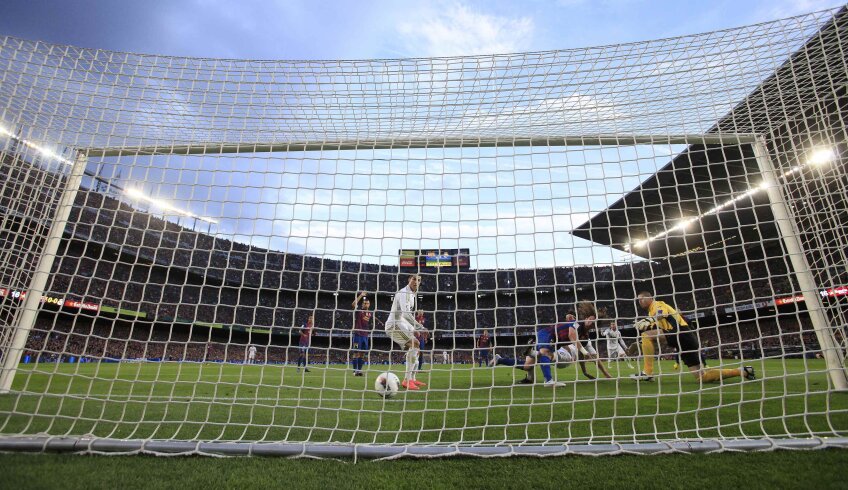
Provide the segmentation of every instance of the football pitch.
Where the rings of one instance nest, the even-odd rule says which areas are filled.
[[[579,377],[575,366],[557,370],[562,387],[515,385],[523,373],[509,368],[474,368],[462,365],[428,365],[419,378],[430,385],[418,392],[401,391],[394,399],[381,399],[373,389],[374,378],[389,366],[371,366],[364,377],[354,377],[348,367],[341,365],[312,365],[309,373],[298,372],[294,366],[205,363],[102,363],[21,365],[11,394],[0,396],[0,435],[88,436],[124,439],[159,439],[254,442],[467,445],[655,442],[686,439],[834,436],[848,436],[848,393],[828,393],[824,360],[773,360],[747,362],[757,369],[757,381],[726,380],[723,384],[700,385],[691,374],[673,370],[671,361],[659,363],[660,376],[652,382],[637,383],[627,378],[633,371],[621,362],[610,366],[615,379],[592,381]],[[389,369],[402,376],[403,365],[393,365]]]

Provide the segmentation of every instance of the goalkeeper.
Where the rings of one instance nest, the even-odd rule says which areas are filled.
[[[688,325],[681,315],[672,307],[663,301],[655,300],[652,292],[642,291],[637,295],[637,300],[640,306],[648,312],[648,317],[637,322],[635,326],[641,333],[641,343],[644,361],[644,368],[642,372],[631,377],[638,381],[652,381],[654,373],[654,365],[655,343],[664,337],[669,345],[676,348],[682,361],[689,369],[696,378],[703,382],[712,382],[731,377],[742,376],[746,379],[755,379],[755,373],[753,367],[749,366],[733,369],[704,369],[701,364],[699,343],[695,333]]]

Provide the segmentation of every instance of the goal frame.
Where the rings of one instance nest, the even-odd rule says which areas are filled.
[[[20,312],[11,343],[0,372],[0,394],[10,393],[28,337],[34,327],[44,291],[87,164],[90,157],[116,157],[134,155],[189,155],[302,151],[429,148],[502,147],[628,146],[639,145],[672,144],[696,145],[701,144],[751,145],[765,184],[770,205],[804,297],[815,333],[823,351],[832,388],[838,391],[848,390],[848,376],[840,347],[832,336],[799,235],[787,203],[781,194],[778,172],[767,152],[765,136],[756,134],[705,134],[679,135],[599,135],[560,137],[464,138],[441,138],[349,141],[268,143],[260,142],[253,144],[238,143],[92,148],[74,148],[71,154],[75,155],[69,174],[48,233],[45,249],[39,261]],[[760,451],[780,449],[819,449],[835,447],[848,448],[848,437],[822,438],[802,438],[704,439],[686,441],[614,444],[566,444],[544,445],[504,444],[464,446],[457,445],[413,445],[216,442],[160,440],[132,440],[86,437],[15,437],[0,437],[0,451],[39,451],[101,453],[200,454],[226,456],[253,455],[270,455],[294,457],[323,457],[380,458],[465,456],[491,457],[521,455],[538,456],[636,454],[654,454],[679,452],[703,453],[727,450],[740,451]],[[37,151],[48,151],[38,144],[11,136]]]

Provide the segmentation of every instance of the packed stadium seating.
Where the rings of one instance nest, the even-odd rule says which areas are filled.
[[[328,336],[339,335],[350,327],[350,302],[359,290],[373,293],[379,318],[386,311],[404,273],[395,266],[333,260],[257,248],[181,226],[123,202],[116,193],[84,188],[77,196],[47,291],[60,297],[144,313],[152,325],[164,326],[199,322],[252,327],[296,328],[314,310],[317,328],[329,331]],[[626,326],[638,315],[633,299],[639,287],[651,288],[671,301],[683,312],[716,319],[705,323],[701,333],[707,343],[721,335],[721,345],[762,337],[759,347],[783,345],[812,346],[811,338],[784,338],[787,331],[774,314],[749,325],[721,320],[723,309],[739,304],[793,294],[797,290],[782,261],[750,261],[740,264],[698,266],[697,257],[686,256],[614,265],[500,270],[442,270],[435,274],[424,273],[419,306],[430,314],[437,339],[453,331],[492,328],[496,335],[522,336],[532,333],[536,325],[559,322],[578,300],[591,299],[609,317]],[[86,344],[80,334],[70,335],[65,348],[59,348],[59,333],[75,330],[56,320],[56,331],[40,338],[48,344],[27,346],[32,351],[98,356],[235,360],[244,352],[204,347],[210,338],[172,339],[179,351],[169,350],[167,339],[174,329],[151,328],[148,338],[119,342],[121,330],[96,335]],[[41,192],[44,179],[55,178],[51,172],[35,171],[25,164],[16,166],[6,178],[17,183],[18,193],[29,195]],[[28,260],[25,252],[12,256],[8,253],[2,286],[11,287],[29,282],[27,277],[11,277],[13,272],[32,269],[19,262]],[[287,356],[283,347],[268,352],[267,357],[281,363]],[[31,221],[23,217],[5,226],[33,226]],[[24,244],[5,243],[7,251],[20,249]],[[2,197],[2,206],[10,206],[12,195]],[[0,237],[8,241],[9,234],[5,229]]]

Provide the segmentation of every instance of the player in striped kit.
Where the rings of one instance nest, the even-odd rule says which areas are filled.
[[[590,316],[587,320],[581,323],[576,321],[574,314],[567,314],[565,322],[557,324],[553,327],[545,327],[553,330],[558,348],[552,355],[553,363],[550,359],[539,362],[546,380],[545,386],[560,386],[564,384],[552,381],[552,373],[544,371],[550,371],[550,364],[559,369],[579,361],[582,373],[588,379],[596,379],[586,369],[587,361],[594,361],[602,374],[607,378],[612,378],[598,357],[597,353],[588,340],[588,331],[594,321],[594,316]],[[536,349],[540,346],[537,339],[531,338],[521,355],[524,359],[523,364],[514,358],[503,357],[498,355],[490,362],[489,366],[503,365],[526,371],[526,376],[518,384],[532,384],[536,381],[534,367],[539,357],[546,353]],[[587,346],[583,345],[583,341],[587,341]],[[552,352],[549,348],[545,352]]]
[[[306,323],[302,327],[300,331],[299,344],[299,351],[300,355],[297,362],[297,372],[300,372],[300,367],[303,366],[305,372],[310,372],[307,366],[309,349],[311,344],[311,338],[313,330],[314,319],[314,315],[310,314],[307,319]]]
[[[486,366],[490,364],[489,357],[491,346],[490,336],[489,335],[488,330],[483,330],[482,334],[478,338],[476,344],[477,350],[477,354],[478,362],[480,367]]]
[[[417,294],[421,281],[421,275],[414,274],[409,276],[407,285],[396,293],[388,319],[385,323],[385,329],[389,337],[397,344],[406,350],[405,361],[405,374],[401,385],[408,390],[418,390],[427,384],[414,379],[418,363],[419,349],[419,342],[415,335],[416,330],[423,330],[423,326],[414,318]]]
[[[352,306],[355,311],[353,331],[352,334],[352,363],[354,376],[363,376],[362,370],[366,361],[365,356],[367,356],[370,349],[370,335],[372,328],[372,323],[373,315],[370,309],[370,300],[364,291],[357,295],[356,299],[353,301]],[[361,310],[359,306],[361,300]]]
[[[600,359],[589,338],[589,333],[597,322],[597,312],[591,303],[585,301],[577,304],[577,310],[580,320],[571,315],[567,315],[567,321],[556,326],[557,342],[561,346],[557,351],[557,359],[563,361],[579,361],[582,372],[589,379],[595,379],[595,377],[589,374],[586,369],[586,363],[593,360],[599,370],[607,379],[612,377]],[[583,342],[587,342],[584,348]]]
[[[419,342],[419,362],[417,368],[417,372],[421,372],[423,369],[425,354],[429,341],[429,331],[426,330],[426,318],[424,313],[422,310],[418,310],[415,317],[417,322],[422,326],[423,330],[417,331],[416,336]]]

